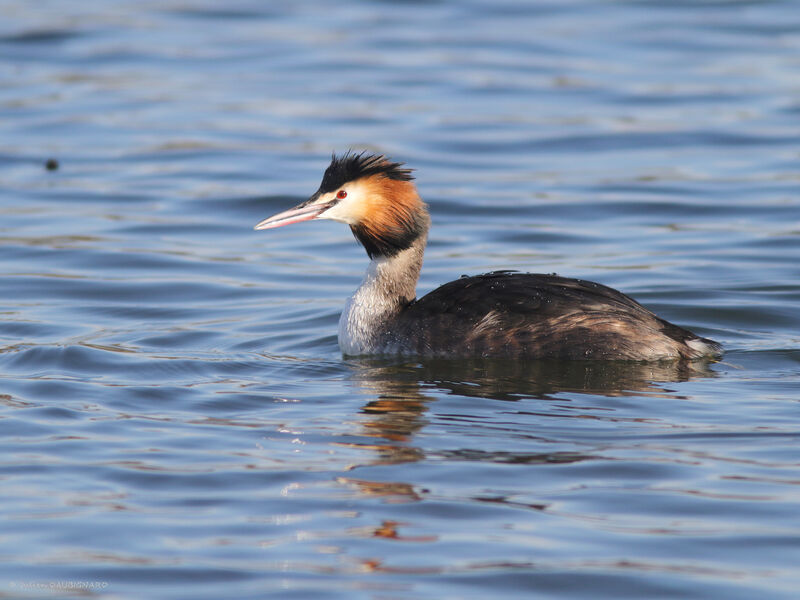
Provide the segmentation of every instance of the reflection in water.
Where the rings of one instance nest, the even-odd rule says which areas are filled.
[[[423,393],[427,387],[469,397],[514,401],[526,398],[550,399],[557,394],[565,392],[610,396],[643,395],[676,399],[680,397],[661,384],[687,381],[694,378],[717,376],[707,362],[672,361],[655,363],[640,363],[621,361],[526,361],[477,359],[473,360],[430,360],[412,363],[400,363],[377,359],[363,359],[350,362],[354,368],[353,379],[358,386],[378,397],[364,406],[364,413],[376,416],[374,423],[386,439],[403,440],[423,426],[425,405],[431,399]]]
[[[382,482],[370,481],[352,478],[340,477],[335,480],[341,484],[352,486],[356,487],[362,495],[368,496],[383,497],[389,502],[393,503],[419,500],[420,496],[410,484],[398,482]]]
[[[391,443],[374,445],[381,463],[411,462],[423,458],[421,451],[405,445],[427,422],[424,415],[433,398],[424,392],[428,388],[463,396],[511,401],[528,398],[551,399],[559,393],[581,393],[610,396],[643,395],[671,399],[682,398],[661,384],[686,381],[693,378],[716,376],[706,362],[675,361],[656,363],[636,363],[620,361],[530,361],[493,360],[433,360],[411,363],[401,363],[377,359],[362,359],[350,363],[354,368],[353,379],[357,386],[375,397],[361,409],[369,418],[363,421],[361,435],[381,438]],[[577,455],[538,457],[497,457],[504,462],[562,462],[582,459]]]
[[[413,445],[414,437],[428,424],[427,409],[443,392],[457,396],[508,401],[535,401],[570,400],[557,396],[563,393],[599,395],[609,397],[641,395],[678,400],[682,397],[666,387],[667,383],[715,376],[708,364],[679,362],[659,363],[544,361],[527,362],[498,360],[400,362],[386,360],[365,359],[351,361],[353,382],[370,398],[363,407],[358,436],[382,440],[375,443],[353,443],[375,457],[369,463],[353,467],[406,463],[431,460],[529,465],[569,464],[606,459],[594,447],[589,451],[566,449],[556,440],[525,433],[528,439],[537,439],[552,451],[531,451],[530,445],[515,450],[479,447],[479,436],[474,445],[431,451]],[[338,483],[353,488],[363,497],[378,498],[387,503],[416,503],[441,493],[412,483],[397,481],[378,481],[340,476]],[[417,535],[402,534],[400,528],[407,525],[419,528],[421,524],[385,519],[376,524],[351,530],[350,535],[403,542],[436,543],[440,537],[432,531]],[[517,495],[476,490],[458,501],[540,512],[550,510],[550,502],[537,502]],[[367,572],[430,574],[441,572],[441,567],[426,565],[398,568],[387,565],[384,556],[375,555],[358,559],[358,569]],[[575,418],[597,418],[588,408],[575,406]],[[448,418],[473,420],[474,403],[462,415],[448,414]]]
[[[438,536],[430,535],[406,535],[399,533],[398,528],[406,523],[389,520],[384,520],[379,527],[370,530],[371,537],[377,537],[402,541],[417,542],[430,542],[438,540]]]
[[[420,390],[422,383],[409,374],[414,371],[401,366],[397,367],[387,365],[362,368],[358,365],[354,377],[356,385],[375,397],[362,408],[362,413],[369,417],[361,421],[361,436],[380,438],[389,442],[385,444],[378,443],[370,445],[370,449],[376,452],[377,457],[372,464],[394,464],[419,461],[424,458],[423,451],[407,444],[414,434],[424,427],[427,422],[423,415],[430,398],[424,395]],[[407,376],[399,376],[402,372]]]
[[[509,401],[528,399],[551,400],[561,393],[581,393],[611,397],[639,395],[677,400],[683,398],[662,384],[716,375],[707,362],[676,361],[656,363],[642,363],[602,361],[429,360],[421,362],[405,363],[383,359],[361,359],[352,361],[354,383],[373,397],[363,406],[362,413],[368,417],[361,421],[359,435],[383,439],[386,443],[356,444],[362,449],[367,448],[377,454],[371,464],[395,464],[420,461],[426,457],[423,450],[410,444],[412,437],[428,423],[425,414],[434,395],[425,393],[426,389],[448,392],[455,395]],[[538,453],[459,448],[454,450],[440,450],[437,454],[440,458],[500,463],[549,464],[578,462],[599,458],[592,454],[568,451]],[[342,483],[355,484],[365,495],[418,500],[417,492],[409,484],[342,479]],[[580,413],[579,417],[597,419],[596,415]]]
[[[627,361],[544,361],[477,360],[436,360],[401,364],[375,360],[364,360],[357,363],[354,378],[362,387],[375,390],[381,399],[414,398],[418,400],[424,398],[420,391],[424,386],[447,390],[455,394],[499,400],[518,400],[522,398],[535,398],[546,399],[564,391],[608,396],[647,395],[671,398],[678,398],[673,392],[659,384],[688,381],[693,378],[716,376],[707,362],[669,361],[653,363],[639,363]]]

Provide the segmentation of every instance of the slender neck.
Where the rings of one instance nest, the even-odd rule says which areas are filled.
[[[427,237],[427,232],[423,232],[408,248],[390,257],[377,256],[370,261],[364,280],[356,293],[366,291],[375,303],[383,305],[402,307],[416,297],[416,287],[422,266]]]
[[[391,329],[391,317],[400,312],[416,295],[416,285],[420,274],[427,237],[429,219],[426,213],[424,226],[419,235],[407,248],[398,252],[392,256],[376,256],[371,260],[363,281],[352,297],[348,301],[342,314],[339,325],[339,342],[343,353],[355,355],[381,351],[386,332]]]

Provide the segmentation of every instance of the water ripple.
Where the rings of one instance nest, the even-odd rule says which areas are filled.
[[[0,11],[0,468],[4,545],[0,595],[118,598],[441,598],[530,597],[795,599],[798,586],[798,366],[800,359],[797,81],[798,15],[784,2],[417,1],[274,5],[238,0],[222,7],[196,1],[47,4],[10,0]],[[335,341],[339,313],[368,262],[344,225],[324,222],[254,233],[253,224],[313,194],[332,152],[352,147],[386,153],[412,166],[434,222],[419,292],[467,273],[509,268],[593,279],[626,291],[667,318],[725,343],[726,355],[718,364],[618,364],[488,361],[344,360]]]

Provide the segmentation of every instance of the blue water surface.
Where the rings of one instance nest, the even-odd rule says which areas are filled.
[[[81,2],[4,0],[0,10],[0,598],[184,599],[655,598],[797,599],[800,576],[800,8],[789,1],[682,2],[550,0],[216,2],[195,0]],[[335,330],[343,303],[360,281],[368,259],[344,226],[324,221],[257,233],[252,225],[314,192],[332,152],[350,148],[383,152],[412,166],[434,221],[419,293],[466,273],[511,269],[587,278],[621,289],[663,316],[725,345],[724,361],[705,365],[343,359]]]

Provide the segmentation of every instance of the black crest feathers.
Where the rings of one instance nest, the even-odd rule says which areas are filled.
[[[324,193],[335,191],[347,183],[365,177],[376,175],[381,175],[389,179],[404,181],[412,181],[411,169],[403,168],[404,163],[392,162],[383,155],[371,154],[365,152],[355,153],[349,151],[338,157],[332,154],[332,161],[324,173],[319,192]]]

